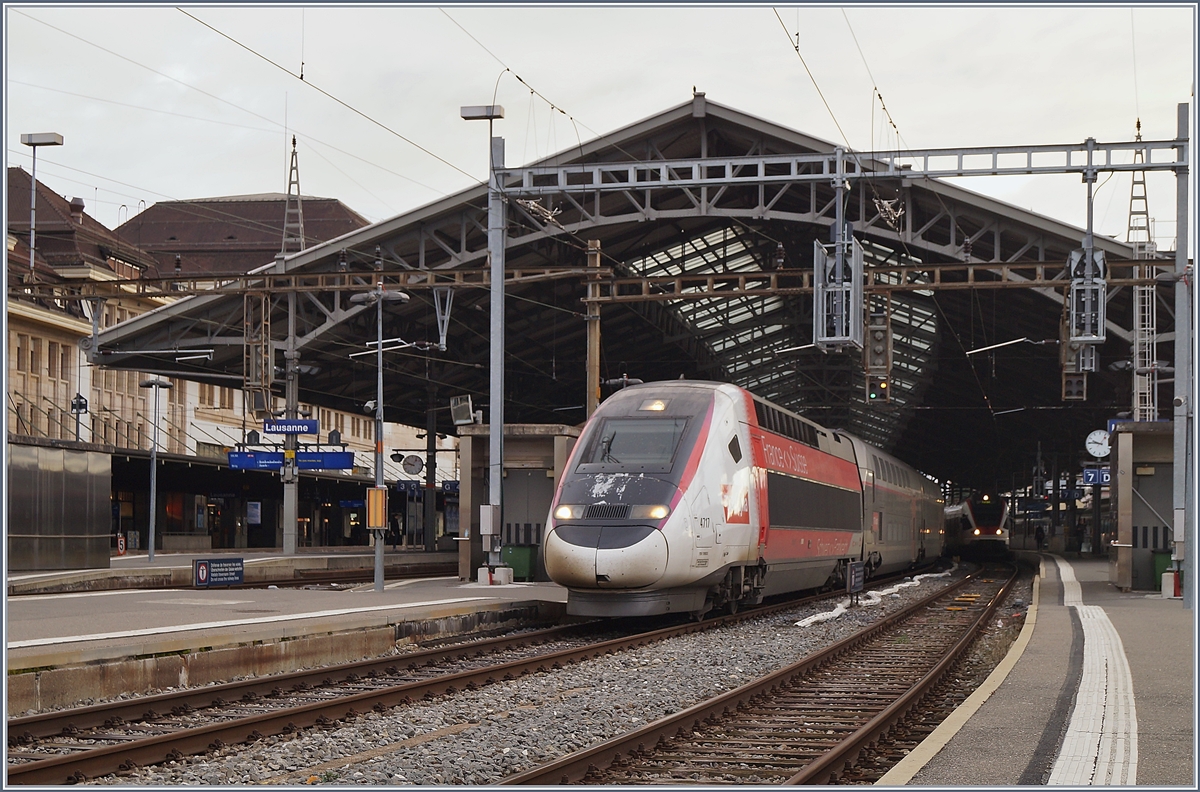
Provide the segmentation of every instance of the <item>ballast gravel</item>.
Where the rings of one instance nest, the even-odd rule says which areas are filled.
[[[883,596],[877,605],[854,606],[832,619],[800,626],[796,623],[833,610],[835,603],[828,601],[574,664],[552,672],[540,673],[378,713],[372,712],[327,729],[308,729],[296,736],[270,736],[251,745],[230,746],[211,754],[92,780],[90,784],[122,786],[300,784],[331,785],[486,785],[612,738],[780,669],[949,584],[961,571],[952,576],[928,577]]]

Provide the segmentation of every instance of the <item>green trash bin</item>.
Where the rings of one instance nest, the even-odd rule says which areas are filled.
[[[502,563],[512,568],[514,580],[532,581],[534,572],[534,565],[537,547],[530,545],[504,545],[501,549],[501,559]]]
[[[1171,565],[1171,550],[1161,549],[1152,551],[1154,573],[1153,582],[1153,588],[1156,589],[1160,588],[1163,574],[1169,570]]]

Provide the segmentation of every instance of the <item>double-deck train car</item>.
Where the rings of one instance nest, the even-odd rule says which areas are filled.
[[[948,552],[964,557],[985,558],[1005,555],[1009,551],[1010,523],[1009,505],[1006,499],[987,493],[974,493],[962,501],[946,506],[944,511],[945,529],[945,545]]]
[[[548,517],[543,549],[549,577],[568,588],[568,614],[613,617],[681,612],[701,615],[713,609],[732,610],[774,594],[843,584],[848,563],[862,560],[869,575],[906,568],[941,551],[942,511],[937,487],[917,471],[856,438],[824,428],[731,384],[674,380],[625,388],[601,404],[582,432],[562,476]]]

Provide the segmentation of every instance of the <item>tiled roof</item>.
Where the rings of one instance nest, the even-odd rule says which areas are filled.
[[[287,196],[279,192],[155,203],[118,228],[117,232],[154,256],[163,268],[173,269],[175,256],[179,255],[182,272],[244,272],[272,261],[281,248]],[[336,199],[302,196],[304,230],[308,246],[337,237],[368,225],[368,221]]]
[[[118,232],[112,231],[83,211],[73,218],[71,203],[39,182],[37,186],[36,219],[36,251],[52,268],[75,267],[87,265],[110,269],[108,257],[112,256],[141,267],[153,266],[153,260]],[[27,243],[29,235],[29,202],[31,176],[19,167],[9,167],[8,172],[8,231]],[[82,207],[83,201],[77,198],[78,204]]]

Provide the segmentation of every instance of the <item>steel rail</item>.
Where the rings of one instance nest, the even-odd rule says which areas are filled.
[[[965,652],[1012,587],[1017,577],[1018,568],[1014,566],[1014,572],[957,642],[920,681],[859,729],[832,749],[786,781],[785,785],[804,785],[833,783],[838,773],[857,758],[862,751],[875,742],[918,705],[927,692],[935,686]]]
[[[578,782],[597,767],[608,766],[623,756],[636,756],[659,742],[696,729],[704,722],[718,719],[744,705],[756,696],[773,691],[795,678],[872,639],[941,598],[961,588],[974,579],[975,575],[970,575],[953,585],[932,593],[913,604],[836,643],[797,662],[757,680],[695,705],[676,714],[659,719],[637,730],[522,773],[510,776],[497,783],[504,785],[554,785]]]
[[[51,784],[72,783],[216,749],[229,744],[255,741],[269,735],[289,734],[311,726],[327,726],[338,720],[356,718],[361,712],[409,703],[415,699],[448,694],[612,653],[796,607],[812,601],[840,596],[841,592],[800,598],[699,622],[692,622],[533,657],[343,696],[337,698],[98,748],[75,754],[51,757],[7,766],[8,784]],[[175,710],[224,705],[227,698],[278,690],[287,682],[294,690],[313,681],[357,673],[435,658],[435,654],[455,658],[536,636],[548,636],[561,630],[580,629],[578,624],[518,636],[494,639],[403,656],[390,657],[143,698],[8,720],[9,735],[38,731],[47,737],[69,728],[93,728],[108,721],[141,719],[156,706]]]

